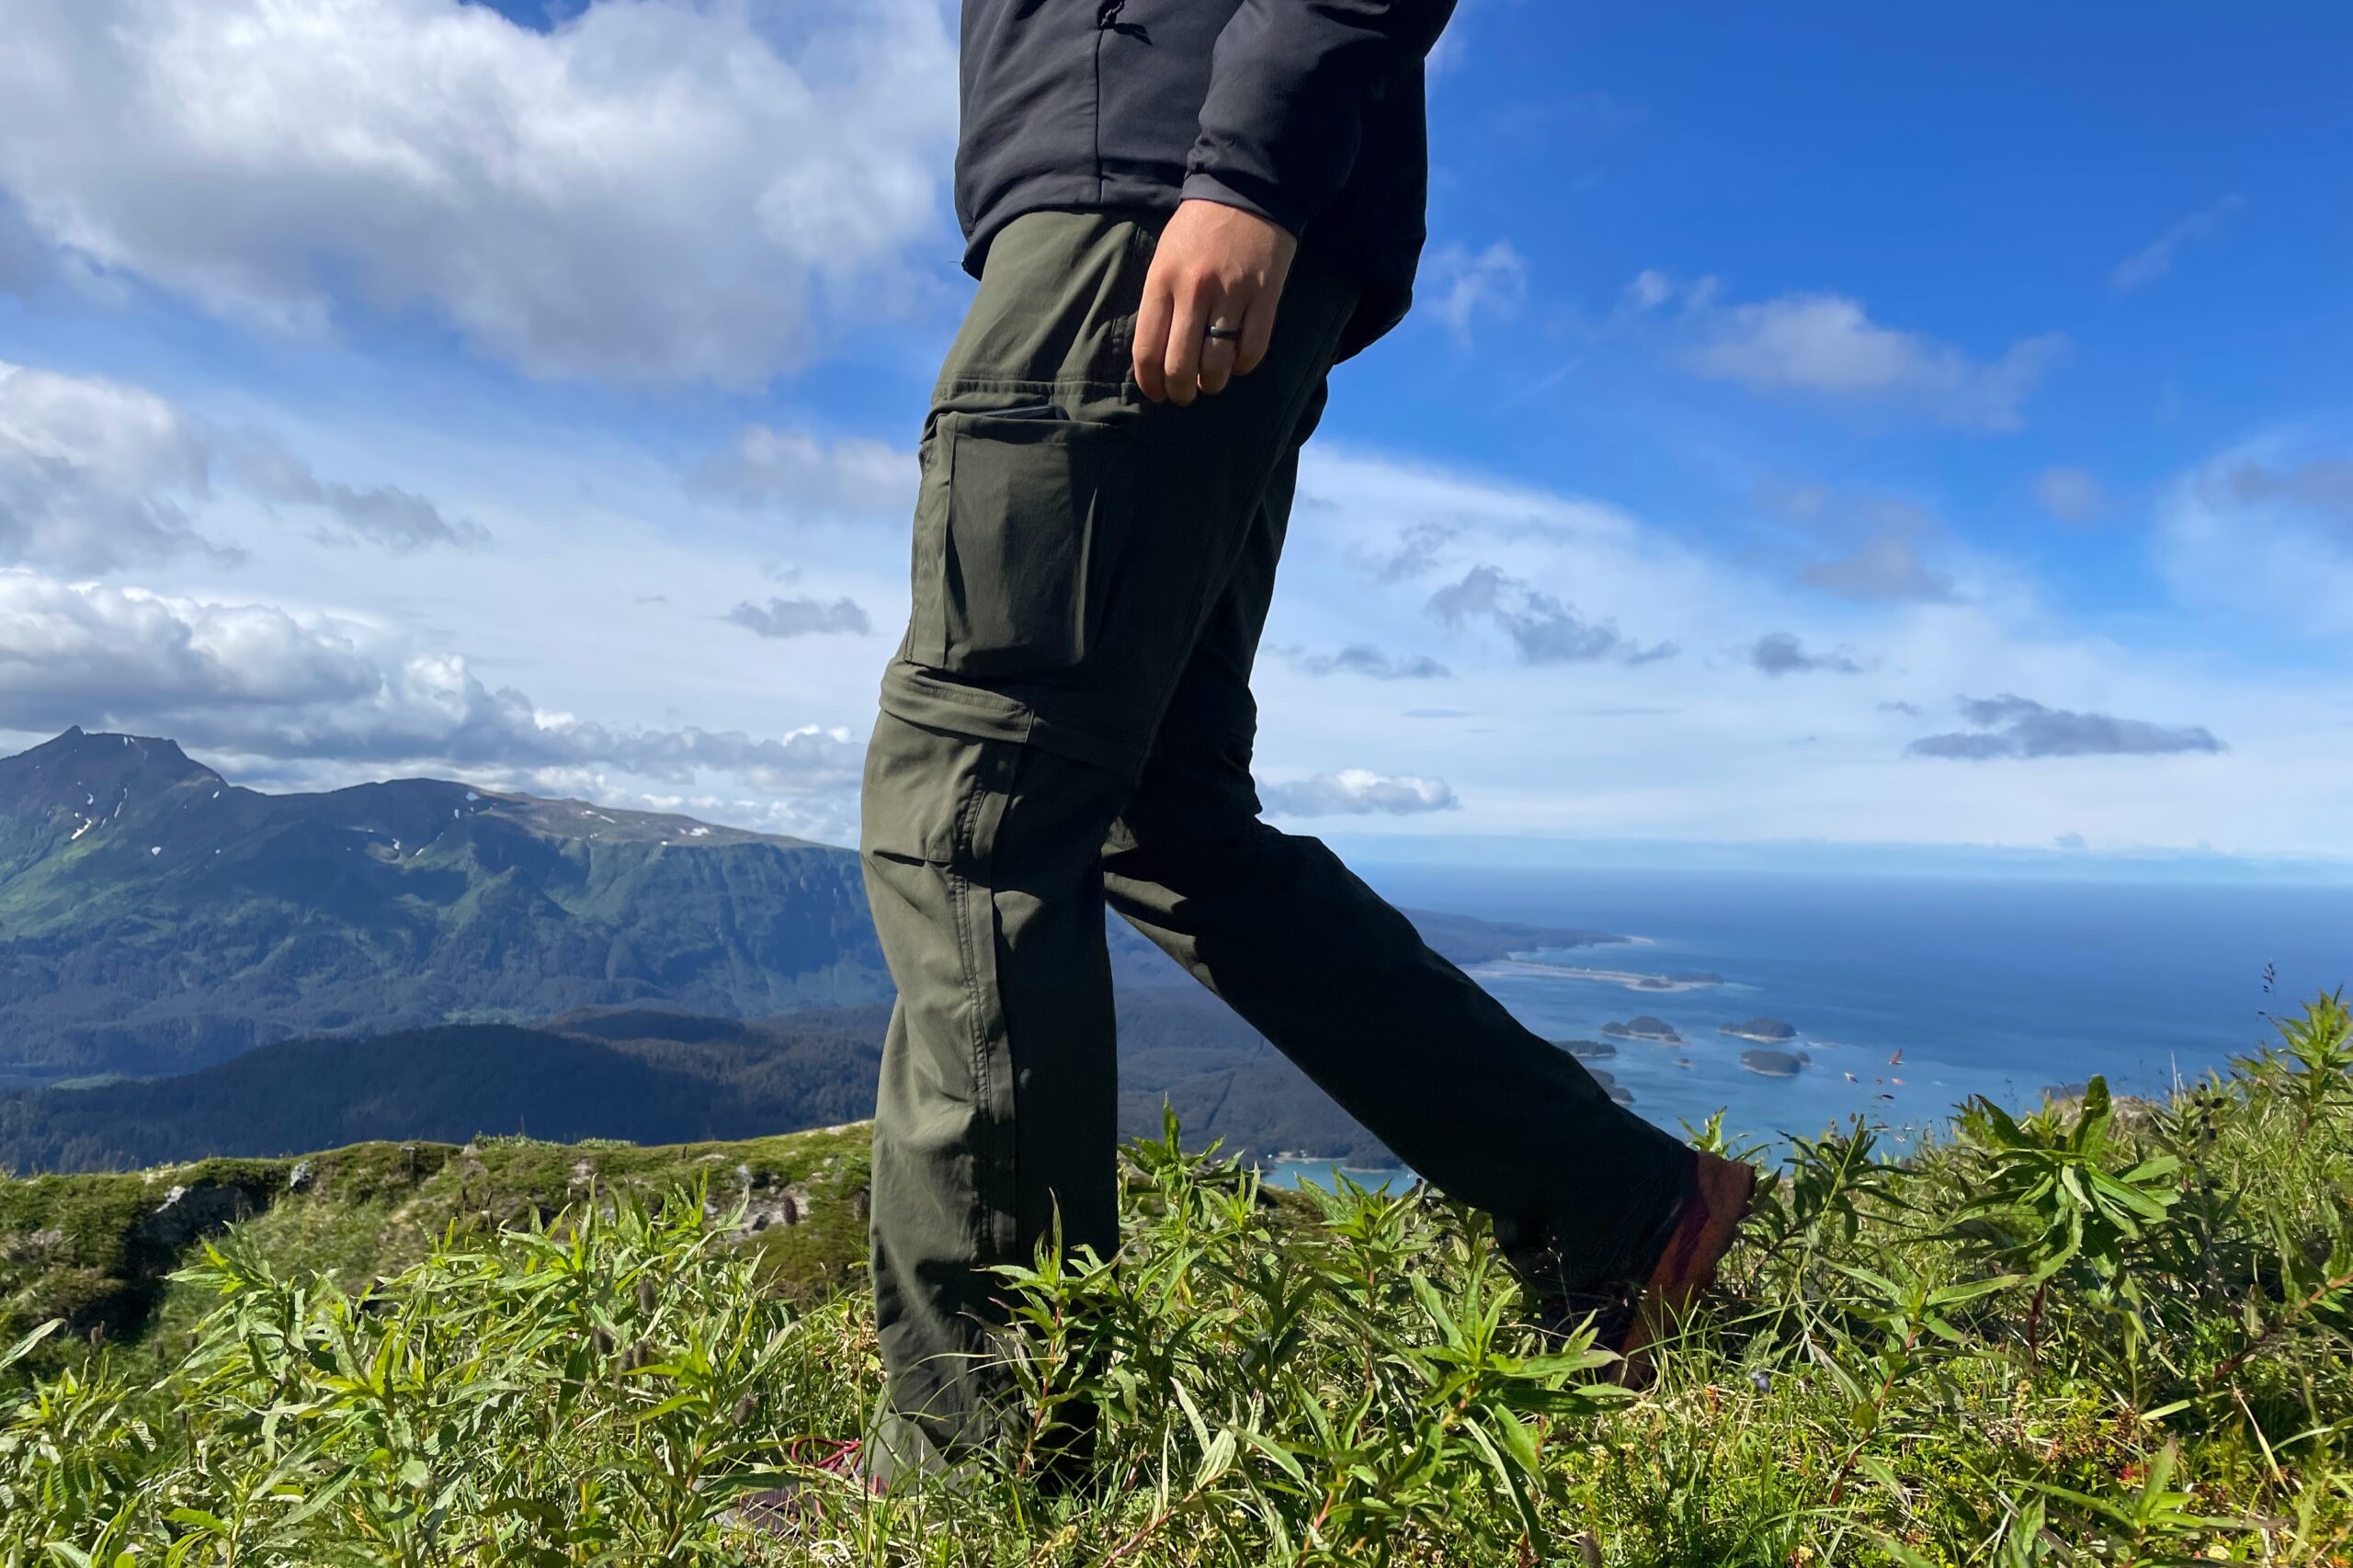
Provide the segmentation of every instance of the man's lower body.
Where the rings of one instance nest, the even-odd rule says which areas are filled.
[[[1356,290],[1311,250],[1293,267],[1268,355],[1254,373],[1186,408],[1145,403],[1127,374],[1132,324],[1156,233],[1152,223],[1108,213],[1039,212],[1016,220],[994,242],[975,303],[944,369],[924,437],[909,632],[887,674],[865,778],[861,849],[875,921],[899,994],[884,1052],[874,1142],[872,1272],[892,1416],[881,1445],[884,1466],[939,1461],[984,1438],[1001,1381],[988,1367],[1000,1264],[1027,1261],[1046,1236],[1109,1256],[1118,1246],[1114,1006],[1103,926],[1107,904],[1172,954],[1434,1186],[1495,1216],[1498,1235],[1565,1259],[1577,1289],[1628,1278],[1662,1247],[1693,1181],[1691,1153],[1610,1099],[1576,1061],[1520,1025],[1318,843],[1264,824],[1250,770],[1256,716],[1248,679],[1272,591],[1298,466]]]

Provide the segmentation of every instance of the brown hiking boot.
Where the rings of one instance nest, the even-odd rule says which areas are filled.
[[[1756,1168],[1746,1164],[1699,1152],[1693,1192],[1686,1202],[1658,1259],[1641,1290],[1624,1335],[1615,1346],[1621,1358],[1617,1381],[1629,1388],[1646,1388],[1654,1374],[1647,1346],[1676,1331],[1699,1295],[1713,1284],[1719,1267],[1750,1209],[1757,1179]]]
[[[729,1522],[782,1539],[798,1540],[806,1535],[822,1512],[818,1493],[823,1488],[878,1498],[885,1488],[868,1462],[863,1443],[856,1439],[825,1444],[805,1437],[794,1439],[788,1449],[787,1463],[805,1475],[777,1487],[747,1493],[736,1501]]]

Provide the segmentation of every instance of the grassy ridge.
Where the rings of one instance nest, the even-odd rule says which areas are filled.
[[[837,1128],[743,1142],[646,1147],[608,1142],[565,1145],[518,1138],[487,1138],[470,1144],[367,1142],[298,1159],[210,1159],[131,1174],[51,1176],[0,1182],[0,1342],[11,1342],[53,1321],[57,1325],[25,1364],[49,1369],[80,1361],[86,1345],[141,1346],[130,1365],[180,1352],[210,1297],[176,1274],[232,1224],[234,1244],[290,1275],[331,1277],[356,1290],[436,1254],[521,1225],[551,1221],[594,1196],[608,1206],[616,1193],[648,1201],[693,1186],[707,1192],[713,1221],[739,1203],[747,1210],[736,1229],[758,1257],[764,1285],[799,1298],[828,1293],[862,1262],[868,1154],[863,1128]]]
[[[1121,1267],[1048,1255],[1013,1278],[1024,1304],[1006,1350],[1020,1388],[1004,1442],[950,1485],[903,1488],[877,1501],[809,1466],[824,1445],[858,1436],[879,1384],[861,1291],[781,1290],[722,1174],[735,1153],[513,1148],[517,1210],[476,1203],[453,1154],[425,1179],[391,1172],[379,1202],[464,1218],[445,1234],[321,1278],[316,1262],[347,1243],[302,1238],[330,1210],[280,1199],[172,1284],[154,1349],[81,1355],[0,1403],[0,1562],[438,1563],[1371,1563],[1973,1564],[2344,1563],[2353,1528],[2353,1040],[2333,998],[2284,1026],[2280,1044],[2162,1105],[2110,1101],[2104,1087],[2024,1119],[1966,1107],[1949,1140],[1892,1163],[1859,1126],[1797,1145],[1712,1298],[1640,1399],[1592,1380],[1602,1357],[1532,1332],[1476,1221],[1424,1194],[1271,1199],[1242,1169],[1181,1150],[1174,1132],[1129,1151]],[[1103,1411],[1097,1477],[1073,1492],[1040,1483],[1037,1418],[1074,1399]],[[786,1538],[750,1526],[744,1494],[795,1477],[812,1482]],[[860,1135],[846,1129],[818,1160],[849,1181]],[[614,1164],[574,1193],[573,1166],[594,1154]],[[703,1181],[663,1203],[638,1198],[699,1173]]]

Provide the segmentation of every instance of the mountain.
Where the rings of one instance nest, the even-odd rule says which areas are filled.
[[[319,793],[271,794],[231,785],[166,740],[75,730],[0,764],[0,1083],[92,1073],[162,1074],[208,1065],[274,1040],[351,1030],[375,1033],[460,1021],[529,1022],[588,1006],[654,1004],[737,1018],[883,999],[890,990],[851,851],[665,815],[410,778]]]
[[[232,785],[167,740],[75,731],[0,763],[0,1165],[70,1169],[230,1153],[266,1154],[363,1138],[463,1137],[522,1125],[563,1136],[654,1140],[745,1136],[868,1114],[889,985],[852,851],[663,815],[411,778],[311,794],[270,794]],[[1382,1148],[1255,1033],[1122,922],[1110,921],[1108,940],[1119,993],[1123,1125],[1149,1134],[1172,1103],[1193,1131],[1263,1155],[1294,1150],[1370,1164]],[[1464,964],[1624,938],[1408,910],[1433,947]]]
[[[119,1169],[215,1156],[273,1157],[297,1151],[373,1140],[465,1142],[478,1134],[523,1133],[566,1142],[600,1138],[651,1143],[748,1138],[870,1117],[886,1005],[747,1021],[633,1010],[590,1013],[530,1028],[506,1025],[449,1025],[367,1039],[310,1039],[272,1042],[188,1075],[0,1093],[0,1167],[26,1170]]]
[[[521,1133],[564,1142],[615,1138],[641,1143],[750,1138],[870,1117],[888,1006],[876,1004],[751,1021],[638,1008],[588,1010],[537,1026],[449,1025],[372,1037],[276,1041],[190,1074],[0,1092],[0,1170],[89,1172],[215,1157],[278,1157],[293,1152],[379,1139],[462,1142],[481,1133]],[[1175,1107],[1192,1136],[1264,1156],[1298,1149],[1355,1164],[1384,1164],[1387,1151],[1206,992],[1170,987],[1122,997],[1120,1017],[1122,1135],[1156,1136],[1164,1104]]]

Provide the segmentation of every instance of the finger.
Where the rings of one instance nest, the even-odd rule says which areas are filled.
[[[1279,285],[1260,291],[1252,298],[1241,323],[1242,335],[1237,346],[1235,374],[1245,375],[1255,370],[1263,360],[1270,347],[1280,292]]]
[[[1168,399],[1181,406],[1190,404],[1199,392],[1199,374],[1205,331],[1216,302],[1214,285],[1203,279],[1176,294],[1165,359]]]
[[[1166,281],[1154,270],[1148,272],[1138,317],[1131,357],[1134,378],[1144,397],[1155,402],[1163,401],[1166,394],[1164,369],[1174,304]]]
[[[1202,334],[1200,347],[1200,388],[1207,393],[1222,393],[1231,381],[1238,341],[1228,336],[1210,336],[1210,333],[1235,324],[1235,304],[1231,294],[1226,294],[1226,306],[1210,316],[1210,326]]]

